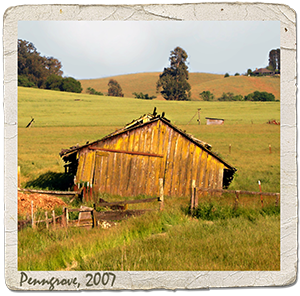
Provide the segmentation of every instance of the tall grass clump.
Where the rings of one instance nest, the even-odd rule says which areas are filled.
[[[189,209],[192,216],[193,217],[203,220],[211,221],[218,220],[222,220],[241,217],[247,219],[253,223],[259,216],[280,216],[280,207],[273,205],[268,205],[259,209],[243,207],[238,207],[236,208],[229,205],[221,205],[215,202],[204,202],[200,203],[196,209],[192,210]]]

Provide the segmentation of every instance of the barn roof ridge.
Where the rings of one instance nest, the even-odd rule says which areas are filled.
[[[221,158],[215,153],[211,151],[211,145],[191,135],[180,129],[176,125],[172,124],[170,120],[164,117],[164,111],[161,116],[156,114],[154,115],[149,113],[143,115],[139,118],[126,125],[122,128],[115,131],[107,135],[102,138],[89,143],[89,142],[81,146],[74,146],[69,149],[64,149],[60,152],[60,156],[63,158],[72,154],[76,151],[94,144],[105,140],[122,134],[127,132],[144,126],[152,123],[156,121],[160,120],[166,124],[196,145],[199,146],[214,157],[216,158],[226,166],[235,171],[237,170],[234,167],[230,165]]]

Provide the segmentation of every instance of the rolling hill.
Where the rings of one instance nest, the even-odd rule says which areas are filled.
[[[236,95],[240,94],[244,96],[255,91],[266,91],[274,94],[276,99],[280,100],[280,77],[261,77],[233,76],[224,78],[224,75],[203,73],[189,73],[189,82],[191,86],[192,100],[200,100],[199,95],[202,91],[211,91],[215,96],[217,98],[221,96],[223,92],[231,92]],[[122,75],[110,77],[95,79],[80,80],[83,89],[83,93],[87,93],[87,88],[91,87],[98,91],[100,91],[104,94],[107,94],[108,87],[108,83],[111,78],[117,80],[121,86],[125,97],[134,97],[133,92],[148,94],[151,96],[157,96],[157,100],[163,100],[162,96],[156,93],[156,83],[160,73],[158,72],[151,72],[149,73],[141,73]]]

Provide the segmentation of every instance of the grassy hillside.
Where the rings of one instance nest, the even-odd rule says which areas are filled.
[[[209,143],[213,146],[213,150],[238,169],[238,174],[232,185],[237,189],[257,190],[257,180],[264,181],[265,190],[274,191],[279,191],[280,145],[280,127],[266,124],[269,119],[280,119],[280,104],[276,102],[191,102],[147,101],[128,98],[120,98],[69,93],[19,87],[19,95],[18,122],[19,126],[18,145],[18,158],[21,168],[24,182],[35,178],[48,171],[63,172],[63,163],[59,156],[61,149],[70,147],[77,144],[81,145],[101,138],[146,113],[151,113],[155,105],[159,113],[164,111],[168,119],[180,128]],[[224,126],[207,126],[205,116],[225,118]],[[197,108],[201,108],[201,125],[198,125],[196,113]],[[33,116],[36,122],[30,129],[25,128],[27,124]],[[269,154],[268,144],[271,144],[273,154]],[[230,143],[233,150],[229,156],[228,149]]]
[[[200,210],[208,214],[222,217],[210,219],[191,216],[188,212],[190,197],[175,198],[166,196],[163,211],[148,212],[144,215],[120,222],[115,227],[108,229],[95,228],[90,230],[74,228],[53,230],[42,229],[34,230],[30,228],[18,232],[18,269],[23,270],[198,270],[280,270],[280,216],[278,210],[271,209],[269,214],[260,211],[260,198],[240,197],[241,209],[231,215],[234,198],[225,197],[222,203],[208,204],[201,199],[203,206]],[[165,111],[167,117],[180,128],[211,144],[214,152],[238,169],[230,188],[234,189],[258,191],[257,180],[261,180],[263,191],[280,192],[280,126],[265,124],[270,118],[280,119],[280,102],[206,102],[192,101],[188,102],[144,101],[126,97],[120,98],[42,90],[18,87],[18,164],[21,168],[21,185],[26,186],[27,181],[37,181],[37,188],[48,189],[40,185],[41,181],[50,182],[53,175],[62,176],[64,164],[59,156],[61,149],[99,139],[143,114],[152,112],[154,105],[159,113]],[[225,124],[221,126],[210,126],[205,124],[205,116],[225,118]],[[197,111],[201,107],[201,126],[195,118],[188,124]],[[120,200],[119,196],[108,196],[103,193],[103,199]],[[32,116],[36,121],[31,128],[25,128]],[[45,219],[42,210],[36,220]],[[69,207],[79,207],[67,200]],[[255,203],[256,209],[246,208]],[[274,203],[274,199],[269,199],[269,204]],[[231,143],[231,154],[227,147]],[[273,146],[269,154],[269,144]]]
[[[255,91],[266,91],[274,94],[276,99],[280,99],[280,77],[259,77],[233,76],[224,78],[224,75],[201,73],[189,73],[189,82],[191,86],[192,100],[200,100],[199,95],[202,91],[211,91],[217,98],[221,96],[223,92],[232,92],[237,95],[240,94],[243,96]],[[83,93],[86,93],[87,88],[90,87],[105,94],[107,93],[108,86],[107,86],[109,79],[113,78],[117,80],[121,86],[126,97],[134,97],[133,92],[140,92],[147,93],[152,96],[155,95],[158,99],[162,99],[161,95],[156,93],[156,83],[160,73],[158,72],[154,72],[152,73],[142,73],[116,76],[98,79],[84,80],[80,81],[83,89]]]

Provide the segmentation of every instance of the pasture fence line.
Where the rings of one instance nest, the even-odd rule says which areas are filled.
[[[53,217],[49,218],[48,211],[45,211],[45,219],[40,219],[40,214],[37,220],[37,215],[34,211],[34,204],[31,200],[31,215],[30,219],[18,221],[18,230],[22,229],[28,225],[32,225],[32,229],[36,229],[38,224],[45,224],[47,230],[51,224],[52,225],[52,229],[56,229],[58,226],[61,227],[67,228],[71,226],[80,227],[89,227],[89,226],[93,228],[99,226],[101,223],[109,221],[118,221],[126,219],[133,216],[138,216],[143,214],[149,211],[153,211],[153,209],[128,210],[128,205],[131,204],[147,203],[154,202],[159,202],[159,206],[158,210],[162,210],[163,206],[163,201],[161,201],[161,196],[152,198],[135,200],[127,200],[111,202],[106,202],[102,200],[101,202],[94,203],[93,208],[89,207],[73,208],[64,207],[61,215],[56,216],[54,209],[52,212],[52,216]],[[69,217],[72,212],[79,212],[78,220],[71,220]],[[96,208],[101,207],[110,208],[110,211],[97,211]]]
[[[249,195],[260,196],[261,204],[262,209],[264,207],[264,203],[263,196],[266,196],[275,197],[275,206],[278,206],[280,201],[280,193],[266,192],[262,192],[260,186],[260,191],[258,192],[254,191],[240,190],[235,190],[217,189],[198,187],[197,188],[195,184],[195,180],[192,180],[191,192],[191,196],[190,201],[191,209],[194,209],[198,207],[199,201],[199,192],[200,194],[200,199],[203,194],[208,193],[212,194],[214,193],[221,194],[226,193],[235,195],[235,203],[234,207],[237,208],[239,204],[239,199],[240,195]]]

